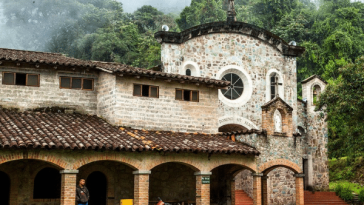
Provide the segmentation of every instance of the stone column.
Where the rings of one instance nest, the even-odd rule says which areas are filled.
[[[264,175],[266,176],[262,176],[261,178],[262,180],[261,184],[262,182],[262,204],[264,205],[268,205],[268,176]]]
[[[212,172],[195,172],[196,180],[196,205],[210,205],[210,181],[208,184],[206,179],[204,184],[202,181],[203,178],[207,178],[211,179]]]
[[[149,199],[149,176],[151,173],[151,171],[147,170],[139,170],[133,172],[134,176],[134,205],[148,205]]]
[[[77,183],[76,181],[77,175],[79,172],[79,170],[61,170],[60,173],[62,175],[61,178],[61,194],[60,205],[75,205],[76,201],[76,187]]]
[[[263,174],[258,173],[254,173],[252,174],[253,178],[253,197],[254,205],[262,205],[262,190],[261,181],[262,183],[261,176],[262,178]]]
[[[231,205],[235,205],[236,200],[235,189],[235,179],[232,179],[231,182],[230,186],[231,184]]]
[[[296,205],[304,205],[304,185],[303,180],[305,175],[301,173],[297,174],[295,174],[294,177],[296,177],[295,184],[296,182]]]

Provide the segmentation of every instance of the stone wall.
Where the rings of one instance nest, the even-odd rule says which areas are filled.
[[[326,117],[327,117],[323,111],[315,111],[316,106],[313,103],[313,87],[316,85],[320,86],[322,92],[326,88],[326,84],[318,78],[314,78],[307,82],[302,85],[303,98],[307,100],[307,113],[305,117],[306,121],[306,140],[305,147],[309,162],[309,173],[312,175],[309,183],[310,183],[313,189],[318,190],[328,190],[329,188],[328,152],[327,144],[328,142],[328,131]]]
[[[249,197],[253,198],[253,179],[252,172],[249,170],[242,170],[235,178],[235,190],[243,190]]]
[[[293,176],[294,172],[286,168],[277,168],[268,173],[268,178],[268,204],[273,205],[294,205],[296,204],[296,200],[295,177]]]
[[[41,64],[39,68],[32,67],[25,64],[17,67],[10,63],[3,63],[0,68],[0,105],[4,107],[20,108],[21,110],[48,107],[60,107],[73,108],[82,113],[96,114],[97,98],[98,72],[96,72],[81,70],[70,70],[54,69]],[[16,72],[25,73],[40,74],[40,86],[38,87],[11,85],[2,85],[3,72]],[[70,89],[60,89],[60,76],[83,77],[94,79],[94,91],[89,91]]]
[[[297,108],[296,61],[294,58],[284,57],[280,52],[269,45],[255,38],[239,34],[209,34],[194,38],[180,45],[164,43],[162,45],[162,61],[166,72],[173,73],[183,73],[186,65],[190,66],[197,65],[196,69],[200,76],[214,78],[220,78],[220,75],[231,68],[245,73],[247,77],[251,79],[251,85],[247,79],[244,83],[245,90],[251,90],[251,96],[248,102],[235,103],[230,101],[226,103],[224,98],[220,93],[219,116],[219,127],[227,123],[232,124],[239,124],[249,129],[253,128],[260,129],[261,125],[261,106],[269,100],[267,89],[267,74],[272,71],[278,72],[284,87],[282,99],[294,108],[293,117],[293,129],[295,129],[297,122]],[[232,107],[230,104],[236,104]]]
[[[116,98],[115,114],[113,115],[117,125],[129,126],[135,128],[161,130],[165,130],[185,132],[193,132],[216,133],[218,130],[217,121],[218,115],[217,111],[218,105],[217,93],[219,91],[215,88],[209,88],[203,85],[198,86],[191,84],[184,84],[172,82],[168,83],[160,80],[139,79],[125,78],[117,77],[115,94]],[[159,98],[153,98],[133,96],[133,83],[159,86]],[[175,88],[179,88],[199,91],[199,102],[181,101],[175,99]]]
[[[150,201],[158,201],[158,196],[165,202],[179,202],[196,201],[196,177],[194,174],[194,170],[184,165],[176,163],[166,163],[158,166],[152,169],[152,174],[150,175],[149,196]]]

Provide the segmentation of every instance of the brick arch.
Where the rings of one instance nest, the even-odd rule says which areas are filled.
[[[154,162],[150,164],[149,165],[147,169],[147,170],[151,170],[156,167],[160,165],[161,165],[168,163],[176,163],[184,165],[192,169],[197,172],[198,171],[200,171],[200,168],[190,161],[186,160],[166,160],[162,162]]]
[[[77,170],[83,166],[93,162],[104,161],[110,161],[119,162],[124,164],[135,170],[139,170],[140,165],[137,161],[137,159],[129,158],[114,154],[110,155],[92,155],[91,157],[87,157],[77,161],[77,162],[73,164],[73,169]]]
[[[259,172],[266,174],[267,174],[273,169],[279,167],[283,167],[287,168],[291,170],[295,173],[302,173],[302,170],[300,166],[293,162],[285,159],[276,159],[265,163],[260,166],[259,167]]]
[[[228,160],[224,161],[214,163],[208,167],[208,171],[211,171],[216,168],[224,165],[236,165],[240,166],[244,169],[247,169],[254,173],[258,172],[257,171],[256,167],[253,164],[253,166],[246,163],[236,162],[233,160],[229,162]]]
[[[62,159],[54,156],[50,156],[49,154],[32,152],[28,152],[30,153],[13,153],[1,156],[0,157],[0,164],[13,161],[26,159],[37,160],[47,162],[55,166],[60,169],[64,169],[66,168],[68,163]]]

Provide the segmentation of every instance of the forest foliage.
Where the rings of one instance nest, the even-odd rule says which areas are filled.
[[[297,59],[298,82],[314,74],[321,75],[329,84],[327,91],[320,98],[320,105],[328,112],[329,130],[329,148],[331,157],[338,157],[348,155],[359,155],[364,153],[364,127],[362,123],[364,114],[364,89],[364,59],[359,57],[364,55],[364,3],[345,0],[235,0],[235,7],[237,14],[237,20],[255,25],[268,30],[281,37],[288,42],[295,40],[299,46],[303,46],[307,49],[303,56]],[[192,0],[191,5],[187,7],[179,14],[165,14],[150,6],[144,6],[132,13],[125,13],[121,3],[113,0],[59,0],[37,1],[22,0],[12,1],[0,0],[6,20],[6,26],[14,31],[16,38],[25,49],[63,53],[69,56],[88,60],[113,61],[145,68],[150,68],[160,63],[160,46],[153,37],[154,33],[160,30],[163,24],[169,25],[171,31],[178,32],[200,24],[218,21],[225,21],[228,0]],[[301,86],[299,82],[297,89],[301,92]]]

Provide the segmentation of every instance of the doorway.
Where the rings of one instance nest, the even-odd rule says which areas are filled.
[[[10,193],[10,179],[6,173],[0,171],[0,204],[3,205],[9,205]]]
[[[86,183],[86,187],[88,188],[90,195],[89,205],[106,205],[107,201],[107,181],[106,177],[103,173],[99,171],[95,171],[90,174],[87,178]]]

